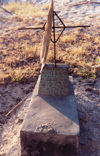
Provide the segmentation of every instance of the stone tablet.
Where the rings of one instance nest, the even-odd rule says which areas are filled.
[[[67,65],[57,65],[56,69],[54,65],[55,64],[46,64],[43,69],[40,76],[40,82],[38,91],[38,95],[53,96],[67,96],[69,93],[69,88],[68,73],[68,69]]]

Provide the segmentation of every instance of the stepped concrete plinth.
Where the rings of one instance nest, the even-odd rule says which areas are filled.
[[[67,72],[66,74],[67,68],[64,66],[59,66],[58,65],[57,70],[64,67],[64,72],[62,71],[58,71],[53,76],[49,75],[50,79],[45,76],[43,76],[43,71],[40,75],[35,88],[32,96],[30,105],[29,110],[24,120],[22,128],[20,133],[21,147],[21,156],[76,156],[77,154],[78,143],[79,129],[79,125],[77,109],[77,104],[75,99],[73,86],[68,79],[68,77]],[[53,86],[61,90],[59,84],[55,85],[56,81],[55,79],[56,75],[58,75],[57,80],[59,82],[60,77],[58,73],[61,73],[59,72],[63,72],[62,73],[61,78],[64,82],[62,85],[62,89],[64,89],[64,83],[66,83],[65,86],[69,88],[66,88],[68,89],[63,91],[61,96],[59,95],[59,91],[54,91],[56,89],[53,89],[53,93],[53,95],[51,91]],[[44,85],[44,78],[46,82],[47,80],[46,84],[50,84],[52,82],[52,87],[48,85],[48,88],[50,87],[49,91],[47,91],[47,95],[44,94],[46,94],[45,90],[48,90]],[[42,92],[41,86],[44,86],[43,91],[43,95]],[[49,70],[45,69],[47,66],[46,65],[43,70]],[[46,75],[48,74],[44,71],[44,74]],[[52,77],[53,79],[54,77],[55,84],[53,81]],[[50,96],[47,96],[50,91]],[[50,67],[52,68],[54,66],[49,66]]]

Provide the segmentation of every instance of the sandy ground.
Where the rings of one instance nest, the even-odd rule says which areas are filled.
[[[78,78],[74,78],[74,81],[73,81],[75,89],[75,93],[78,105],[79,118],[80,122],[81,129],[80,138],[80,143],[79,156],[100,156],[100,77],[95,80],[84,80],[83,78],[79,77]],[[36,81],[33,81],[33,82],[21,84],[18,83],[5,85],[0,85],[0,156],[20,156],[20,142],[19,137],[20,129],[26,113],[27,113],[29,107],[29,103],[31,95],[30,94],[25,103],[24,101],[21,106],[8,117],[5,117],[5,114],[15,105],[22,99],[27,95],[32,92]],[[74,7],[68,7],[68,5],[71,5],[76,4],[76,0],[70,0],[66,1],[62,0],[60,4],[58,1],[55,1],[55,9],[64,20],[65,22],[67,21],[69,25],[72,24],[90,24],[93,26],[91,30],[95,31],[94,26],[98,26],[98,30],[100,27],[99,28],[100,15],[100,5],[98,4],[94,4],[94,3],[86,5],[87,4],[72,6]],[[82,1],[77,1],[77,3],[84,2],[86,1],[80,0]],[[99,2],[99,0],[98,1],[95,2]],[[39,5],[39,3],[36,4]]]
[[[68,24],[77,24],[81,23],[86,24],[97,25],[96,20],[96,19],[100,19],[100,4],[95,3],[92,2],[98,2],[100,3],[100,1],[98,0],[77,0],[77,1],[75,0],[54,0],[54,9],[64,21],[68,21]],[[36,5],[40,5],[42,3],[47,3],[51,0],[36,0],[32,2],[36,2]],[[60,1],[60,3],[58,2]],[[92,17],[92,21],[91,19]],[[99,22],[98,23],[99,25]]]

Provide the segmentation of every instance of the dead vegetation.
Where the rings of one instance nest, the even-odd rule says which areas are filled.
[[[14,14],[19,18],[23,20],[34,18],[39,17],[43,17],[47,14],[48,6],[49,5],[45,5],[45,4],[41,6],[39,6],[37,7],[32,4],[28,2],[24,3],[16,2],[12,2],[5,4],[2,6],[10,12]]]
[[[0,83],[5,83],[19,81],[24,81],[32,79],[33,76],[37,76],[39,73],[40,68],[39,57],[41,49],[42,42],[43,32],[42,30],[38,31],[29,30],[25,30],[19,31],[18,28],[22,27],[43,26],[46,20],[46,18],[48,7],[47,5],[36,7],[29,3],[24,3],[22,4],[17,2],[15,3],[10,3],[2,6],[4,7],[4,8],[13,13],[13,15],[8,17],[8,18],[3,21],[3,26],[1,27],[0,36]],[[66,63],[68,64],[70,68],[70,72],[71,72],[77,75],[80,75],[86,78],[90,77],[95,78],[98,74],[95,68],[91,67],[95,65],[100,65],[100,40],[99,31],[96,27],[95,29],[94,27],[95,31],[91,33],[92,28],[84,29],[78,29],[80,28],[68,31],[63,35],[57,45],[57,62],[62,63]],[[48,62],[53,62],[53,47],[52,42],[50,48],[50,49],[48,57]]]

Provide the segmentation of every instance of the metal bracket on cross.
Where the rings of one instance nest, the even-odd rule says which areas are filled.
[[[55,68],[56,66],[56,43],[59,39],[63,33],[65,29],[69,28],[67,29],[72,28],[70,29],[82,27],[85,28],[90,27],[90,25],[84,25],[70,26],[66,26],[58,15],[54,10],[53,12],[53,16],[52,20],[53,18],[52,23],[52,27],[51,27],[53,35],[53,40],[51,37],[51,41],[54,45],[54,58]],[[48,31],[46,27],[49,27],[45,25],[49,24],[48,23],[49,17],[49,13],[48,15],[48,19],[47,22],[42,26],[44,27],[35,27],[31,28],[33,27],[28,28],[24,28],[24,27],[17,29],[20,30],[41,30]],[[62,25],[63,26],[56,26],[55,23],[55,16],[56,16]],[[60,29],[61,27],[62,30],[60,34],[56,40],[56,30],[54,29]],[[46,52],[45,53],[47,53],[49,45],[49,41],[48,43],[46,43],[47,45],[46,44],[46,48],[43,49],[46,49],[47,48]],[[46,61],[46,57],[47,55],[47,54],[45,54],[46,56],[44,56],[45,58]],[[51,9],[50,7],[49,12],[50,14],[50,9]],[[48,36],[46,33],[47,37],[48,37]],[[52,2],[53,4],[53,1]],[[53,11],[53,8],[52,9]]]

